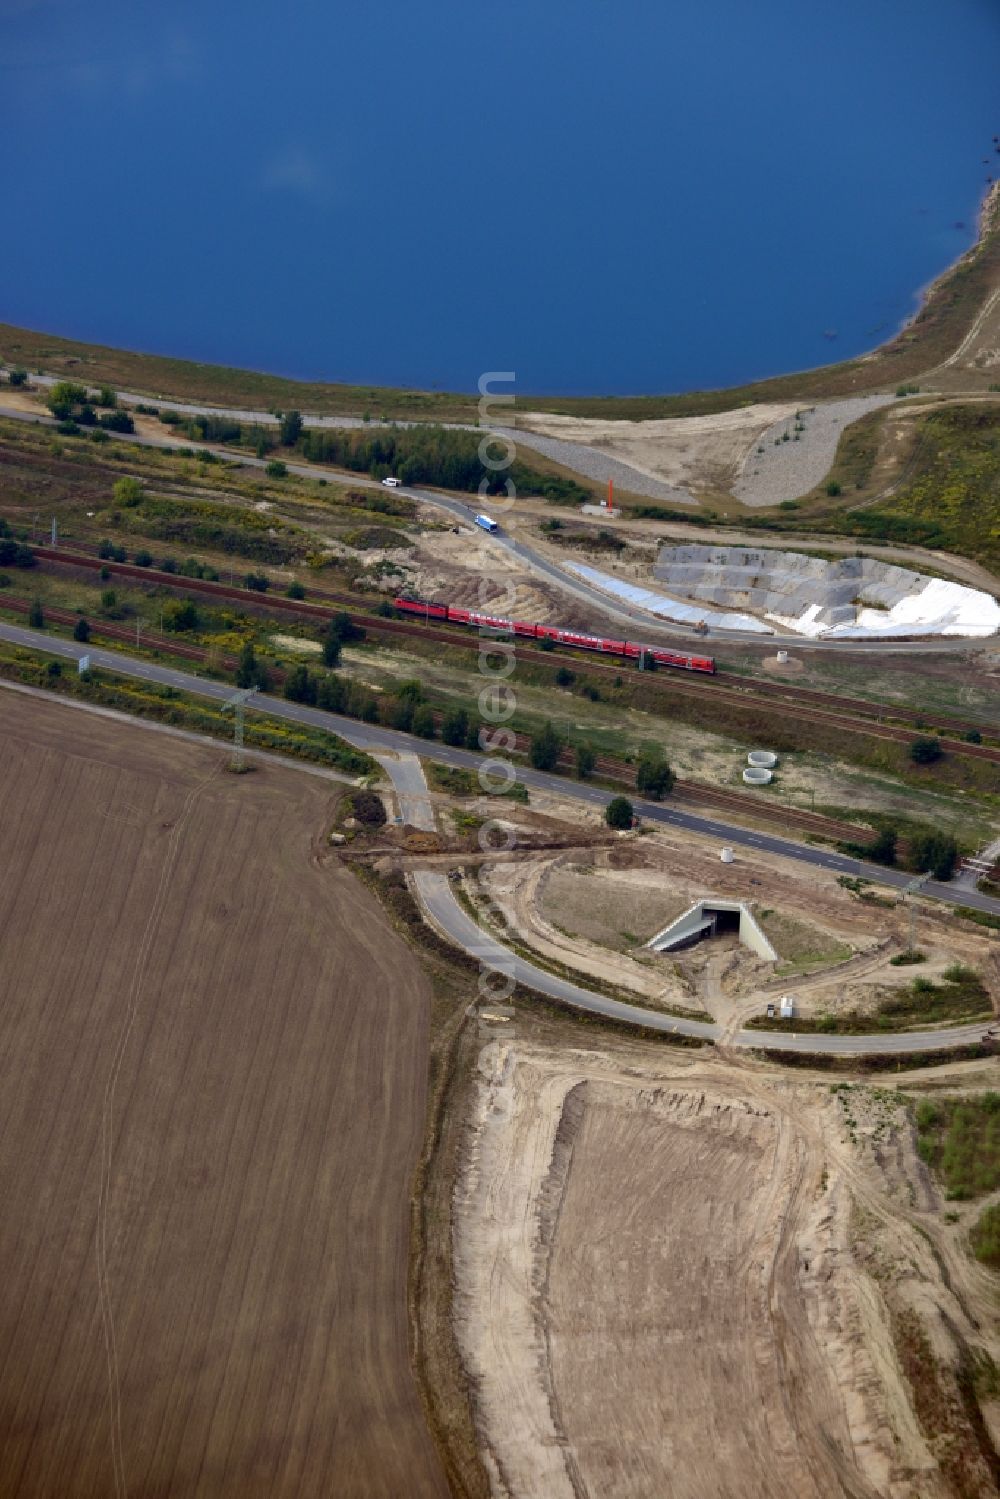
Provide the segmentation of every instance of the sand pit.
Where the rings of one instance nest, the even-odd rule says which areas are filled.
[[[483,1050],[464,1170],[456,1188],[454,1222],[456,1335],[471,1380],[478,1433],[494,1499],[702,1499],[706,1494],[758,1499],[828,1499],[834,1495],[944,1496],[894,1360],[876,1284],[860,1276],[850,1257],[851,1194],[833,1148],[838,1104],[824,1088],[806,1109],[787,1086],[734,1075],[696,1059],[549,1048],[504,1037]]]
[[[589,448],[623,461],[640,474],[670,485],[722,486],[728,482],[743,459],[748,447],[775,423],[794,417],[794,404],[759,404],[710,415],[640,421],[605,420],[528,412],[519,414],[518,430]]]

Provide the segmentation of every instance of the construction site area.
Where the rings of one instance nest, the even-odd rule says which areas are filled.
[[[719,1041],[684,1050],[552,1010],[521,989],[505,1004],[480,1002],[477,1031],[462,1038],[443,1098],[431,1176],[433,1212],[448,1213],[450,1253],[424,1266],[425,1360],[464,1493],[496,1499],[530,1496],[755,1494],[918,1498],[995,1493],[1000,1411],[995,1273],[970,1255],[968,1237],[1000,1188],[996,1167],[967,1200],[931,1171],[919,1125],[931,1100],[994,1097],[1000,1066],[985,1046],[978,1061],[896,1064],[889,1054],[860,1069],[806,1056],[791,1070],[762,1046],[776,1032],[896,1036],[925,1021],[910,1008],[916,973],[921,996],[947,995],[937,1026],[971,1023],[977,1042],[1000,1006],[1000,956],[996,936],[924,900],[909,903],[753,849],[724,863],[714,842],[650,827],[608,840],[597,819],[533,792],[530,807],[508,807],[503,823],[514,854],[445,856],[463,871],[456,895],[484,932],[539,968],[683,1025],[713,1022]],[[437,867],[450,838],[416,844],[400,830],[371,850],[384,879],[401,868],[419,898],[421,869]],[[429,1314],[434,1276],[446,1281],[459,1371],[450,1393],[472,1410],[465,1438],[440,1367],[441,1322]],[[693,908],[732,915],[670,951],[656,951],[657,938]],[[739,1049],[756,1020],[763,1025],[760,1051]],[[742,910],[771,951],[763,951],[737,918]],[[446,823],[447,798],[431,796],[438,821]]]

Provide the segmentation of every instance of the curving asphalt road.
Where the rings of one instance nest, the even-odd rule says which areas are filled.
[[[570,1007],[622,1023],[709,1042],[718,1042],[724,1034],[721,1026],[633,1006],[580,987],[526,961],[485,933],[455,899],[446,876],[435,871],[419,871],[412,876],[421,902],[442,932],[487,968],[505,974],[529,988]],[[946,1029],[861,1035],[826,1035],[740,1029],[725,1044],[743,1048],[821,1055],[879,1055],[951,1049],[981,1042],[984,1032],[983,1023]]]
[[[415,876],[418,892],[432,918],[450,938],[486,965],[511,974],[523,984],[576,1009],[631,1024],[710,1041],[721,1038],[722,1027],[649,1011],[601,996],[529,964],[483,932],[457,903],[444,875],[423,870]],[[259,693],[247,703],[247,709],[326,729],[378,758],[393,779],[402,807],[420,826],[434,826],[426,787],[418,756],[476,771],[483,763],[483,756]],[[853,860],[838,854],[683,812],[669,806],[636,800],[636,805],[643,818],[713,837],[734,846],[771,852],[838,873],[860,874],[899,889],[910,880],[906,874]],[[983,1027],[979,1025],[933,1031],[864,1036],[821,1036],[740,1030],[727,1044],[759,1049],[848,1054],[911,1052],[962,1046],[981,1039]],[[92,665],[183,690],[222,703],[232,696],[233,687],[171,668],[0,621],[0,639],[73,660],[88,656]],[[525,784],[602,807],[613,793],[517,765],[517,778]],[[976,892],[957,891],[931,881],[922,888],[922,895],[952,904],[965,904],[1000,916],[1000,902]]]
[[[710,652],[723,643],[790,644],[798,651],[873,652],[882,656],[897,654],[939,654],[943,651],[967,652],[990,642],[944,637],[920,641],[844,641],[780,635],[766,636],[750,631],[726,631],[705,637],[679,624],[667,624],[659,617],[612,600],[610,596],[567,573],[531,546],[500,531],[491,534],[476,528],[475,537],[479,543],[505,550],[530,569],[593,610],[598,619],[611,619],[638,629],[652,643],[671,643]],[[482,503],[457,499],[434,491],[413,487],[400,487],[395,493],[435,507],[469,526]],[[285,462],[289,472],[308,479],[325,477],[360,488],[381,489],[380,481],[320,465]],[[219,459],[236,467],[266,468],[267,460],[223,448],[200,444]],[[177,448],[176,438],[111,433],[113,439],[149,448]],[[0,405],[0,417],[53,427],[51,416]],[[175,406],[194,413],[205,408]]]

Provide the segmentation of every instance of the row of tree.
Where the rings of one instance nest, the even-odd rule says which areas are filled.
[[[590,491],[575,481],[541,473],[516,460],[508,467],[497,470],[485,467],[480,453],[481,433],[435,426],[400,427],[391,426],[374,429],[300,429],[295,443],[309,462],[326,463],[381,479],[392,474],[407,485],[428,484],[461,492],[493,494],[506,493],[509,478],[519,493],[539,494],[558,503],[579,503],[591,499]],[[499,459],[502,449],[499,445],[489,456]],[[298,413],[289,413],[286,421]]]
[[[134,422],[129,413],[117,407],[117,394],[109,387],[103,387],[93,396],[84,385],[69,381],[59,381],[51,387],[47,400],[48,409],[61,423],[83,427],[98,427],[122,433],[134,433]],[[100,412],[95,408],[104,408]]]
[[[874,838],[868,843],[844,842],[839,845],[842,851],[853,857],[888,866],[900,865],[914,873],[932,875],[937,881],[948,881],[953,875],[961,852],[953,835],[930,828],[916,830],[907,834],[905,852],[900,852],[900,830],[890,823],[885,823],[878,830]]]

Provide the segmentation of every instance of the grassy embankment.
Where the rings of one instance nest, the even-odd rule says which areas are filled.
[[[142,682],[101,669],[79,676],[73,664],[43,652],[29,651],[0,641],[0,677],[179,728],[187,729],[225,741],[231,738],[231,719],[222,717],[220,709],[172,687]],[[378,763],[330,732],[292,723],[253,711],[245,717],[244,740],[248,746],[285,754],[320,764],[353,777],[379,773]]]
[[[0,323],[0,359],[9,365],[180,401],[267,411],[294,409],[308,412],[428,421],[477,421],[478,403],[472,395],[290,380],[254,371],[126,351]],[[801,400],[855,394],[912,380],[942,362],[969,331],[992,288],[1000,282],[1000,194],[984,213],[983,231],[976,245],[934,284],[913,322],[871,356],[722,390],[639,397],[528,397],[520,403],[527,408],[572,415],[635,420],[711,413],[758,401]]]
[[[1000,1185],[1000,1094],[992,1091],[966,1098],[919,1102],[915,1110],[919,1155],[943,1181],[946,1197],[953,1200],[967,1200],[995,1192]],[[976,1258],[993,1269],[1000,1269],[1000,1204],[990,1204],[981,1213],[970,1229],[970,1244]]]
[[[904,988],[887,993],[873,1013],[845,1010],[813,1017],[797,1016],[794,1021],[795,1032],[826,1034],[863,1034],[881,1031],[890,1032],[922,1029],[923,1027],[991,1020],[993,1014],[990,997],[978,974],[957,963],[942,975],[942,983],[918,977]],[[749,1023],[753,1028],[773,1030],[789,1029],[789,1022],[757,1015]]]
[[[794,532],[794,551],[807,550],[810,537],[856,538],[859,550],[885,547],[945,551],[976,561],[1000,577],[1000,404],[1000,400],[950,403],[931,410],[880,409],[849,425],[840,439],[834,461],[822,484],[800,499],[734,516],[707,504],[694,512],[637,500],[627,507],[634,515],[698,529],[732,529],[762,533],[760,545],[784,545],[777,537]],[[932,575],[944,575],[930,560],[925,570]],[[572,543],[574,537],[555,534],[548,539]],[[600,550],[600,541],[588,540],[590,550]],[[608,533],[608,546],[617,540]]]
[[[795,525],[859,538],[860,543],[873,541],[951,551],[979,562],[1000,577],[1000,403],[956,404],[917,414],[903,423],[895,419],[888,431],[886,412],[873,413],[853,426],[843,435],[829,479],[841,485],[844,508],[834,508],[821,490],[816,499],[823,511]],[[893,481],[892,493],[878,497],[887,473],[883,459],[885,447],[904,448],[903,462]]]

